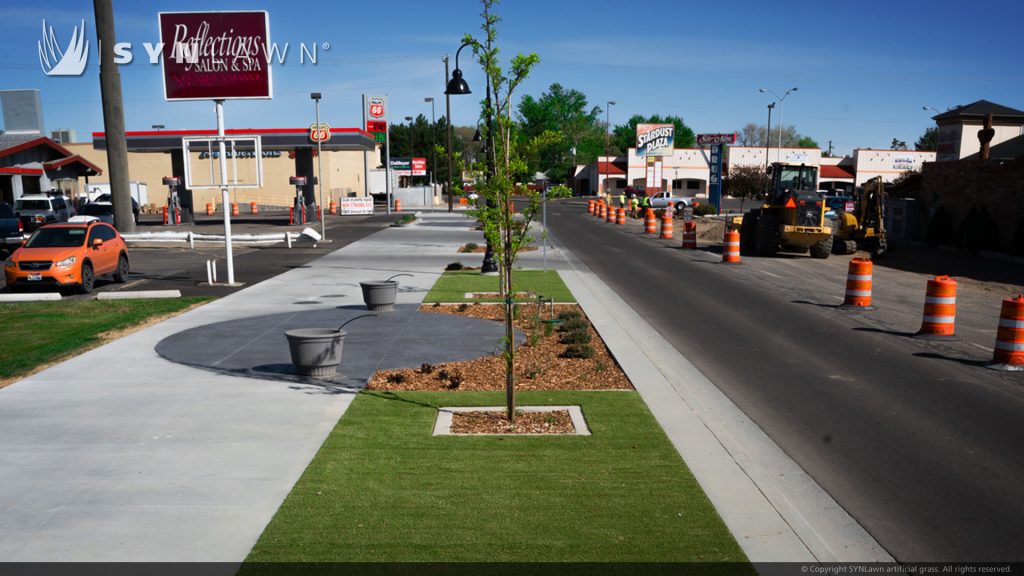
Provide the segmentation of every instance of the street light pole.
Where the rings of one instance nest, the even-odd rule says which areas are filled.
[[[410,164],[409,187],[412,188],[413,184],[413,171],[412,167],[414,154],[414,145],[413,122],[413,117],[409,116],[405,116],[405,120],[409,122],[410,142]]]
[[[609,164],[608,160],[610,139],[610,107],[616,105],[616,102],[608,100],[606,106],[606,134],[605,157],[605,172],[603,184],[605,193],[607,193],[608,183]],[[598,188],[599,195],[601,191],[601,185]]]
[[[426,97],[423,101],[431,103],[432,120],[431,127],[431,166],[430,175],[431,195],[433,196],[434,192],[436,165],[436,156],[435,152],[436,142],[436,122],[434,102],[434,97]]]
[[[453,72],[450,80],[448,80],[448,56],[444,57],[445,67],[446,89],[445,88],[446,102],[447,147],[448,167],[448,188],[449,212],[453,212],[453,189],[452,185],[453,179],[452,152],[452,132],[450,99],[450,95],[454,94],[459,95],[472,93],[469,87],[462,77],[462,73],[458,65],[458,58],[459,54],[464,47],[472,44],[472,42],[465,42],[459,48],[456,53],[456,66]]]
[[[781,97],[776,93],[774,91],[763,88],[759,88],[759,92],[772,94],[776,98],[780,108],[779,121],[779,125],[778,148],[779,152],[778,157],[778,161],[781,161],[782,136],[784,124],[783,123],[783,104],[785,99],[789,94],[798,90],[798,87],[794,87],[787,90]]]
[[[771,117],[772,111],[775,106],[775,102],[772,102],[767,106],[768,110],[768,122],[766,128],[766,138],[765,142],[766,152],[766,159],[765,170],[766,176],[768,172],[770,148],[770,133]]]
[[[322,138],[317,137],[317,169],[318,173],[316,181],[317,188],[319,192],[319,212],[318,216],[321,224],[321,239],[326,241],[326,232],[324,214],[322,171]],[[322,95],[318,92],[314,92],[309,96],[315,101],[316,117],[316,128],[318,132],[320,128],[320,117],[319,106]]]

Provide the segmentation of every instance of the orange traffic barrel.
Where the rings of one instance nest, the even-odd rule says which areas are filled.
[[[337,202],[333,200],[331,200],[329,204],[329,214],[332,215],[337,215]]]
[[[588,199],[588,212],[589,214],[593,214],[595,210],[595,206],[596,202],[592,199]]]
[[[616,211],[616,223],[619,225],[626,225],[626,212],[624,208],[618,208]]]
[[[722,263],[733,264],[737,264],[741,263],[740,250],[740,233],[734,230],[731,230],[726,233],[723,249]]]
[[[401,200],[399,199],[395,199],[394,204],[394,211],[397,212],[401,212]]]
[[[696,229],[697,227],[695,222],[690,221],[684,223],[682,243],[682,248],[687,249],[697,249],[697,236]]]
[[[609,204],[607,212],[607,222],[614,224],[617,220],[616,213],[616,208]]]
[[[853,258],[849,264],[844,303],[841,306],[851,308],[872,309],[872,276],[873,264],[871,260],[863,258]]]
[[[259,213],[257,204],[255,201],[251,201],[253,202],[250,202],[250,208],[251,214],[256,215]]]
[[[234,216],[238,216],[239,214],[239,210],[237,202],[233,202],[231,205],[231,215]]]
[[[207,203],[206,206],[206,214],[209,215],[213,215],[215,211],[214,204],[212,203]]]
[[[994,351],[993,362],[987,366],[990,368],[1007,371],[1024,371],[1024,295],[1019,294],[1015,297],[1003,300]]]
[[[607,205],[600,201],[598,209],[598,218],[603,220],[607,218]]]
[[[653,210],[648,209],[645,216],[645,234],[655,234],[658,232],[657,227],[657,221],[654,214]]]
[[[950,340],[955,339],[956,294],[956,281],[948,276],[938,276],[933,279],[928,280],[921,328],[914,336],[918,338],[936,340]]]
[[[661,228],[660,239],[672,239],[674,234],[672,217],[671,219],[666,212],[662,218]]]
[[[167,206],[163,206],[162,217],[162,224],[166,225],[167,223],[168,225],[168,210]]]

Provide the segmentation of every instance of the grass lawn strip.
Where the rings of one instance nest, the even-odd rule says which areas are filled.
[[[35,302],[0,305],[0,325],[4,326],[0,334],[0,388],[51,365],[206,302],[208,298],[140,299],[139,300]]]
[[[593,436],[431,436],[438,406],[501,406],[504,394],[489,392],[368,392],[359,394],[278,511],[247,558],[249,562],[554,561],[620,562],[715,561],[745,561],[745,556],[636,392],[523,392],[518,395],[520,405],[581,405]]]
[[[479,302],[498,302],[502,300],[498,296],[477,299],[467,298],[466,293],[498,292],[499,286],[498,276],[484,276],[478,271],[445,271],[424,299],[423,304],[442,303]],[[514,287],[515,291],[531,292],[549,298],[553,298],[557,302],[576,302],[574,298],[555,270],[544,271],[538,270],[516,270],[513,275]]]

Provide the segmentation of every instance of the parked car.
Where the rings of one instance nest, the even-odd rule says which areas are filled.
[[[0,202],[0,252],[9,253],[21,246],[23,239],[23,224],[9,204]]]
[[[67,197],[58,195],[32,194],[23,196],[15,200],[14,211],[21,220],[25,231],[30,232],[45,224],[57,222],[65,222],[71,217],[75,215],[73,205]]]
[[[83,206],[78,215],[70,219],[69,222],[87,222],[91,219],[95,219],[115,226],[113,209],[113,205],[108,203],[101,203],[93,202]]]
[[[681,211],[685,208],[694,206],[694,197],[673,196],[671,192],[663,191],[655,194],[650,197],[650,206],[653,208],[664,208],[671,204],[675,211]]]
[[[75,288],[82,293],[91,293],[96,277],[110,275],[115,282],[123,283],[127,280],[129,269],[128,249],[124,241],[112,225],[94,220],[86,223],[64,223],[44,225],[36,230],[22,247],[12,253],[4,262],[4,270],[7,286],[13,290],[35,286],[56,286],[60,288]]]
[[[109,193],[105,193],[99,195],[88,204],[101,204],[112,205],[112,195]],[[131,198],[132,205],[132,209],[134,221],[137,224],[139,220],[140,210],[140,206],[138,202],[135,198]]]

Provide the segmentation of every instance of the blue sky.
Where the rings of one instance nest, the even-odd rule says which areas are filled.
[[[972,4],[941,2],[751,2],[667,1],[651,3],[569,0],[506,0],[497,5],[503,62],[517,52],[536,52],[543,60],[517,93],[537,96],[555,82],[582,91],[594,106],[613,101],[611,124],[623,123],[631,114],[678,114],[697,132],[732,132],[748,122],[765,123],[770,96],[757,92],[760,86],[782,93],[795,85],[800,89],[786,98],[783,121],[843,155],[857,148],[887,148],[894,136],[911,144],[932,122],[923,104],[942,110],[982,98],[1024,110],[1024,50],[1021,43],[1024,2],[997,1]],[[163,101],[160,67],[147,64],[141,42],[158,40],[157,11],[262,9],[270,12],[271,40],[292,45],[287,64],[274,67],[274,100],[227,103],[226,120],[229,127],[305,127],[313,121],[312,90],[324,93],[320,115],[334,127],[359,126],[362,93],[387,93],[392,121],[432,111],[423,97],[434,96],[437,116],[444,115],[442,56],[455,52],[464,33],[479,34],[479,2],[471,0],[344,2],[323,0],[285,1],[188,0],[135,2],[115,0],[118,41],[135,43],[136,62],[121,67],[127,128],[132,131],[163,123],[168,129],[215,127],[212,103]],[[0,35],[0,89],[40,88],[47,129],[74,128],[82,141],[103,127],[91,0],[5,1],[0,11],[4,34]],[[65,44],[74,25],[84,18],[92,44],[88,68],[81,77],[46,77],[38,65],[37,46],[44,17]],[[460,63],[474,95],[452,98],[454,123],[475,125],[485,80],[466,49]],[[298,43],[329,45],[316,66],[298,64]]]

